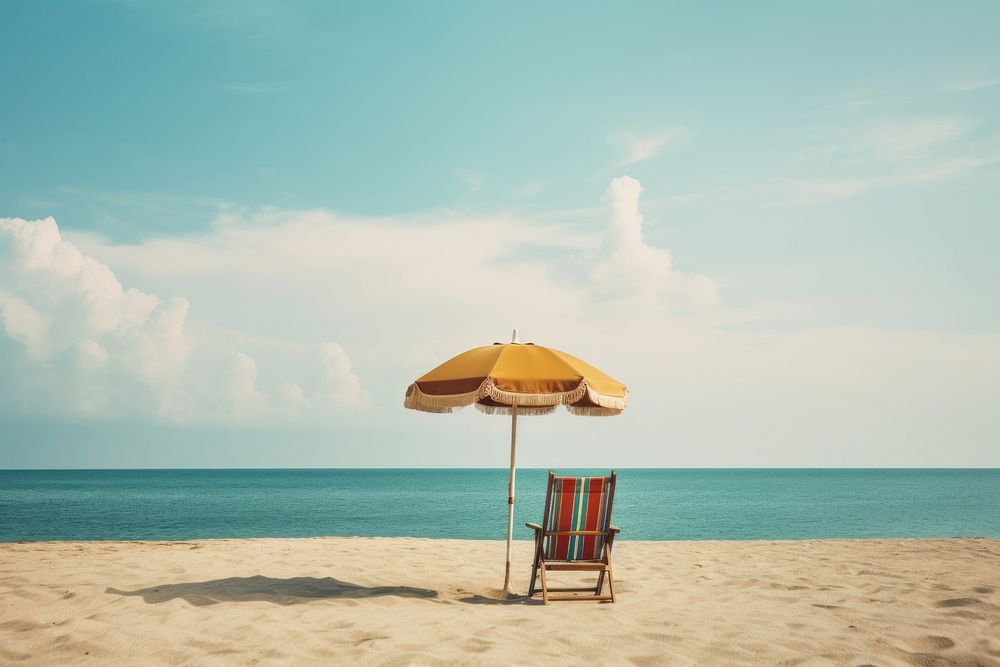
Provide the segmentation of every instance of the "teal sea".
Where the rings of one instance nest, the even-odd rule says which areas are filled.
[[[0,470],[0,541],[55,540],[173,540],[203,538],[339,536],[411,536],[437,538],[503,539],[506,527],[506,469],[278,469],[186,470]],[[620,471],[613,520],[623,528],[623,539],[662,540],[706,540],[985,536],[1000,537],[1000,469],[629,469]],[[515,537],[529,538],[522,522],[541,520],[546,470],[524,469],[518,471]],[[608,472],[572,470],[577,474],[599,474]]]

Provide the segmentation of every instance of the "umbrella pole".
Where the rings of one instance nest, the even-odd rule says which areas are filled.
[[[515,466],[516,444],[517,418],[517,405],[512,406],[510,467],[509,472],[508,497],[508,524],[507,535],[505,576],[503,588],[503,592],[506,596],[509,590],[511,557],[512,536],[513,530],[513,517],[515,497]]]

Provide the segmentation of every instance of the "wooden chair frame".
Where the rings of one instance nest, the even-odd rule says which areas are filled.
[[[610,523],[616,483],[616,472],[612,469],[607,492],[608,496],[606,513],[609,521],[607,530],[559,531],[548,530],[550,509],[555,473],[550,469],[542,524],[530,523],[524,524],[534,531],[534,558],[528,596],[530,598],[537,594],[536,581],[540,578],[542,596],[544,605],[551,601],[583,600],[616,602],[611,554],[614,537],[620,532],[620,528]],[[566,561],[546,560],[544,549],[546,538],[567,535],[600,535],[605,537],[600,560],[590,561]],[[594,571],[599,573],[596,587],[548,588],[546,580],[546,571]],[[592,595],[551,595],[550,592],[559,593],[592,593]],[[602,595],[605,577],[608,581],[609,595]]]

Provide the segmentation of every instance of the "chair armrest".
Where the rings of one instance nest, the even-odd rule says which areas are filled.
[[[532,529],[533,530],[537,533],[542,531],[542,527],[538,524],[534,523],[527,523],[526,521],[525,526]]]
[[[609,531],[614,534],[620,533],[621,529],[617,526],[613,524],[609,524]]]

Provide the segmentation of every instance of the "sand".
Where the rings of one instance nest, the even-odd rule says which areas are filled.
[[[1000,540],[974,539],[747,542],[620,542],[615,548],[619,603],[498,601],[496,585],[502,582],[502,542],[384,538],[314,538],[160,542],[0,543],[0,663],[256,664],[263,663],[455,664],[554,663],[631,664],[759,664],[1000,665]],[[528,580],[530,544],[515,543],[516,592],[525,593]]]

